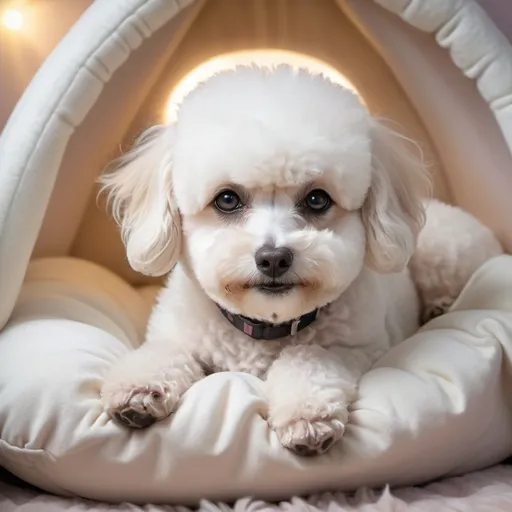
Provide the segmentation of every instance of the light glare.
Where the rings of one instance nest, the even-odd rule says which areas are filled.
[[[181,80],[172,92],[165,109],[164,118],[166,123],[171,123],[175,121],[178,107],[182,100],[200,83],[222,70],[232,69],[238,65],[255,64],[264,67],[273,67],[285,63],[295,68],[305,68],[314,73],[322,74],[332,81],[349,89],[357,94],[355,87],[337,70],[323,62],[311,57],[293,52],[278,50],[247,50],[221,55],[205,62],[194,69]]]
[[[5,11],[2,17],[2,23],[4,27],[12,31],[16,31],[22,28],[23,22],[23,16],[21,11],[17,9],[9,9]]]

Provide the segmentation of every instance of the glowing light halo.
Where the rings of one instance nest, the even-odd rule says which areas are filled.
[[[331,66],[318,59],[299,53],[283,50],[244,50],[217,56],[202,63],[191,71],[179,82],[170,95],[165,108],[164,118],[166,123],[171,123],[175,121],[178,107],[185,97],[198,85],[220,71],[234,68],[239,65],[255,64],[259,66],[272,68],[280,64],[287,64],[296,69],[301,68],[307,69],[313,73],[321,74],[332,81],[349,89],[358,94],[358,92],[351,82],[344,77],[341,73]]]
[[[10,8],[3,12],[1,19],[3,26],[9,30],[13,31],[17,31],[21,29],[23,25],[23,12],[19,9],[14,8]]]

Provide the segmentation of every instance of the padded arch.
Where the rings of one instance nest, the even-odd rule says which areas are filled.
[[[379,2],[407,21],[408,26],[392,13],[387,14],[376,3],[353,0],[339,0],[357,26],[363,30],[390,67],[422,119],[444,165],[445,174],[454,202],[463,207],[493,229],[508,250],[512,250],[512,232],[508,220],[512,214],[512,206],[508,198],[512,189],[511,123],[512,46],[474,1],[443,2],[429,2],[409,1],[404,9],[399,9],[400,2]]]
[[[88,10],[41,68],[17,106],[0,139],[0,287],[2,294],[0,305],[0,327],[8,319],[19,290],[68,142],[98,99],[103,88],[133,51],[186,7],[193,4],[199,8],[201,2],[190,0],[97,0]],[[436,36],[438,43],[449,48],[452,60],[467,76],[476,80],[480,93],[489,106],[510,148],[512,144],[512,48],[483,11],[471,0],[378,0],[382,6],[400,16],[411,25]],[[502,229],[497,230],[508,248],[512,248],[512,235],[504,224],[510,216],[512,205],[497,193],[493,200],[502,214]],[[509,182],[509,167],[499,176],[491,176],[490,182],[501,178]],[[503,181],[499,181],[493,190],[503,189]]]
[[[161,27],[171,20],[195,0],[100,0],[93,3],[41,67],[16,107],[0,138],[0,287],[2,294],[0,305],[0,329],[8,319],[19,291],[68,142],[98,99],[105,85],[133,51]]]

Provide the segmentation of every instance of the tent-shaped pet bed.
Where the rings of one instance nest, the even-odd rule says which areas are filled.
[[[175,415],[143,432],[127,431],[112,423],[101,409],[99,393],[103,376],[116,359],[140,344],[157,283],[129,270],[118,233],[97,195],[95,181],[105,164],[148,125],[160,122],[170,91],[188,72],[213,57],[241,50],[279,49],[319,59],[346,76],[373,112],[393,119],[422,146],[431,166],[437,196],[466,208],[494,230],[508,252],[512,247],[512,47],[473,0],[96,0],[45,63],[16,108],[0,140],[0,452],[0,464],[24,480],[53,493],[113,501],[193,503],[202,498],[230,500],[246,495],[272,500],[324,489],[353,490],[361,486],[412,485],[497,465],[512,452],[512,258],[506,255],[492,260],[477,271],[450,313],[435,320],[386,356],[363,379],[347,432],[341,444],[325,456],[302,460],[283,449],[261,416],[266,404],[258,380],[246,374],[215,374],[193,386]]]

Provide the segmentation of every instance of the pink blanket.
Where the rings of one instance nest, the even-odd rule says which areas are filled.
[[[352,496],[340,493],[316,495],[301,499],[297,497],[279,504],[270,504],[243,499],[232,506],[222,504],[202,503],[198,510],[206,512],[261,512],[265,511],[302,512],[403,512],[477,512],[481,511],[504,512],[512,512],[512,466],[502,465],[461,477],[449,479],[420,488],[408,487],[392,491],[376,492],[363,490]],[[112,505],[79,499],[61,498],[45,494],[31,488],[22,488],[12,483],[0,482],[0,512],[174,512],[188,512],[192,510],[185,507],[158,505],[150,505],[142,507],[129,504]]]

